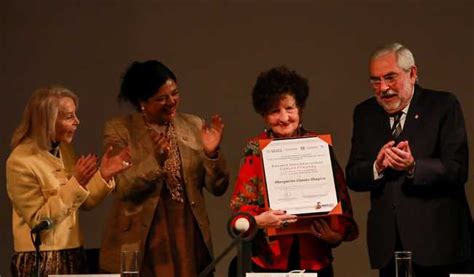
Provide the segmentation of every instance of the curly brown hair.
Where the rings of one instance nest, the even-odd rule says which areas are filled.
[[[284,65],[272,68],[267,71],[261,73],[258,77],[252,92],[252,99],[254,108],[256,112],[263,116],[268,113],[272,106],[278,101],[282,95],[291,95],[294,97],[299,110],[301,111],[304,109],[309,92],[308,80],[300,75],[296,71],[290,70],[287,66]]]

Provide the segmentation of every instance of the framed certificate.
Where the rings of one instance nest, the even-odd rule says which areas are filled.
[[[290,214],[298,215],[298,220],[318,216],[324,216],[332,214],[342,214],[342,210],[337,195],[333,172],[329,145],[331,141],[330,135],[319,136],[281,139],[263,139],[259,141],[262,159],[264,174],[264,181],[266,189],[265,206],[270,209],[286,210]]]

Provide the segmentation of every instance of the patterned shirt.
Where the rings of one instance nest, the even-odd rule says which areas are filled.
[[[299,240],[299,261],[301,269],[312,270],[319,270],[330,265],[332,259],[331,249],[335,245],[330,245],[312,234],[304,233],[293,235],[281,235],[268,237],[264,231],[260,230],[253,242],[252,251],[253,249],[253,262],[264,268],[286,270],[288,265],[288,258],[295,239]],[[259,146],[259,140],[264,139],[271,138],[271,133],[267,132],[263,132],[258,136],[250,139],[244,149],[239,172],[236,182],[230,205],[234,213],[245,212],[255,216],[265,211],[264,196],[265,188],[261,154]],[[347,241],[354,240],[358,235],[358,229],[353,217],[351,204],[343,172],[336,160],[332,147],[330,147],[332,166],[338,199],[341,202],[343,214],[337,217],[339,229],[335,230],[343,235],[343,240]],[[315,136],[316,134],[302,130],[300,133],[304,136]]]

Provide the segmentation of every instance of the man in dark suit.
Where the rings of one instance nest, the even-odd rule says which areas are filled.
[[[395,43],[377,49],[370,58],[370,81],[376,96],[361,103],[355,108],[353,119],[352,149],[346,170],[348,186],[355,191],[370,191],[371,208],[368,214],[367,233],[368,250],[372,267],[379,269],[380,276],[395,276],[394,251],[412,251],[413,270],[416,276],[449,276],[450,272],[471,272],[472,241],[472,223],[464,187],[467,179],[468,163],[468,146],[463,116],[460,104],[452,93],[424,89],[417,84],[417,69],[412,53],[401,44]]]

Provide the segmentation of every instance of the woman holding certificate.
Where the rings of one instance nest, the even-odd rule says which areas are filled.
[[[303,128],[301,118],[309,92],[307,80],[285,66],[280,66],[269,70],[260,74],[257,80],[252,93],[253,105],[256,112],[262,116],[267,127],[262,133],[255,137],[250,139],[244,149],[243,157],[231,201],[231,207],[234,213],[245,212],[254,216],[259,230],[252,244],[252,270],[258,272],[287,272],[293,270],[303,269],[310,272],[317,272],[319,277],[333,276],[331,248],[338,246],[342,241],[354,240],[358,235],[358,228],[352,217],[352,210],[349,195],[347,191],[343,172],[336,160],[332,148],[329,147],[332,168],[337,196],[342,212],[336,217],[322,216],[307,218],[298,222],[298,217],[283,210],[267,208],[265,204],[267,192],[264,181],[264,169],[262,163],[261,139],[273,139],[313,137],[317,135]],[[295,226],[303,226],[307,229],[269,237],[269,229],[279,230],[300,228]],[[338,224],[333,224],[335,218]]]

